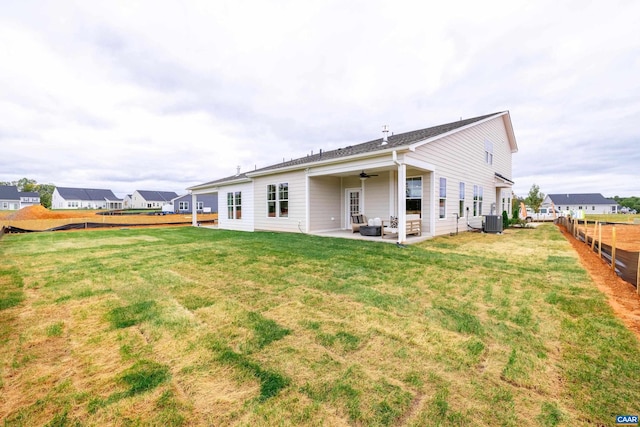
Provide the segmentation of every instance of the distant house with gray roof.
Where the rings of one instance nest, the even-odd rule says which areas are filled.
[[[131,194],[126,194],[123,200],[123,207],[124,209],[128,209],[131,208],[132,204],[132,199],[133,195]]]
[[[17,210],[27,206],[36,205],[40,204],[40,195],[36,192],[19,192],[17,186],[0,186],[0,210]]]
[[[166,204],[170,204],[172,200],[178,197],[177,193],[169,191],[136,190],[132,195],[131,200],[131,208],[136,209],[149,209],[160,208]]]
[[[549,207],[553,205],[559,212],[570,211],[583,211],[587,214],[614,214],[619,212],[620,207],[615,200],[605,198],[601,193],[582,193],[576,194],[564,193],[562,194],[548,194],[543,201],[542,207]]]
[[[172,200],[171,204],[173,205],[173,212],[186,214],[193,213],[194,204],[195,202],[196,212],[201,213],[218,213],[218,199],[216,194],[204,194],[196,195],[194,203],[193,196],[190,194],[185,194]]]
[[[122,199],[117,198],[111,190],[105,189],[71,188],[67,187],[55,187],[52,197],[52,209],[122,209],[123,203]]]

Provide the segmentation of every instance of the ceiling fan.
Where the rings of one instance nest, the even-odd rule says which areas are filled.
[[[376,174],[368,174],[364,172],[364,169],[359,175],[360,178],[362,179],[366,179],[370,177],[374,177],[379,175]]]

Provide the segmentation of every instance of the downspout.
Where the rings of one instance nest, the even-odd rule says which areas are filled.
[[[397,160],[397,154],[396,150],[393,150],[392,155],[392,160],[398,167],[398,239],[398,243],[401,244],[406,241],[406,169],[406,164],[402,163]]]
[[[305,227],[304,229],[307,234],[310,232],[310,209],[311,211],[310,202],[310,188],[309,167],[305,171]]]

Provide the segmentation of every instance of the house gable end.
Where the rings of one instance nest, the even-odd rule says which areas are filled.
[[[499,117],[501,116],[508,136],[510,150],[513,154],[518,151],[517,145],[514,134],[509,112],[505,112],[493,114],[463,121],[461,119],[461,125],[457,127],[452,126],[454,123],[446,125],[442,125],[443,132],[425,138],[410,145],[409,150],[414,151],[419,147],[434,141],[459,133],[476,126]]]

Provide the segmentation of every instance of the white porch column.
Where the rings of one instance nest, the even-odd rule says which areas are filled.
[[[196,194],[192,193],[192,226],[197,226],[197,213],[196,204],[197,198]]]
[[[436,193],[435,180],[436,182],[435,170],[430,173],[430,188],[431,196],[429,201],[430,207],[430,234],[433,238],[435,236],[436,228],[436,218],[437,214],[436,207]]]
[[[310,233],[310,213],[311,207],[310,202],[311,204],[310,197],[310,184],[309,169],[306,169],[305,174],[305,233]]]
[[[361,191],[360,210],[359,214],[364,214],[366,213],[365,200],[365,179],[361,179]]]
[[[396,202],[395,191],[397,186],[395,182],[395,177],[393,171],[390,171],[389,174],[389,216],[395,216],[396,208]]]
[[[398,216],[398,243],[404,243],[406,240],[406,165],[403,163],[398,165],[398,210],[397,208]]]

